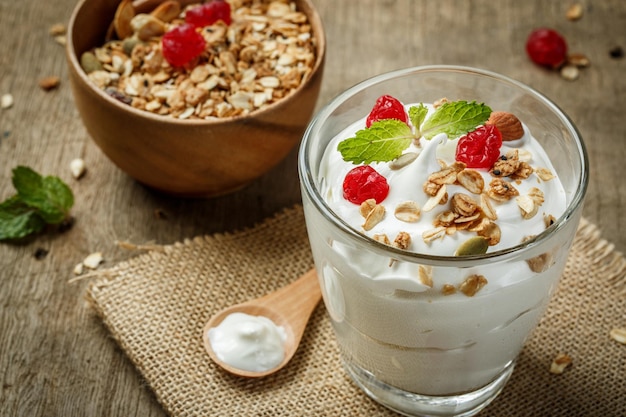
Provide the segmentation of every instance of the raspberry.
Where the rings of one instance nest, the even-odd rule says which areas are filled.
[[[173,66],[178,67],[183,66],[198,56],[204,51],[205,45],[205,41],[201,34],[196,31],[194,26],[187,24],[183,24],[172,29],[164,34],[162,38],[162,48],[164,58]]]
[[[402,103],[394,97],[388,95],[384,95],[378,98],[374,106],[366,120],[366,127],[370,127],[375,121],[387,119],[396,119],[408,124],[408,116]]]
[[[469,168],[490,168],[500,156],[500,148],[502,144],[502,136],[498,129],[493,125],[486,125],[480,127],[464,136],[459,139],[457,145],[455,159],[466,164]]]
[[[346,174],[343,184],[343,195],[346,200],[359,205],[367,199],[375,199],[377,204],[381,202],[387,197],[389,191],[389,186],[385,177],[379,174],[375,169],[368,165],[362,165],[354,168]]]
[[[192,8],[186,12],[185,18],[185,22],[193,25],[196,27],[203,27],[211,25],[221,19],[226,25],[230,25],[231,21],[231,11],[230,4],[222,0],[214,0],[196,7]]]
[[[526,43],[526,50],[528,55],[532,61],[539,65],[545,66],[553,68],[557,68],[565,62],[567,55],[567,45],[565,39],[557,32],[551,29],[542,28],[533,31],[529,36]]]

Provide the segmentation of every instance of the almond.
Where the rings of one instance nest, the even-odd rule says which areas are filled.
[[[518,118],[511,113],[502,111],[496,111],[491,113],[490,117],[486,123],[489,125],[495,125],[501,133],[503,141],[510,141],[520,139],[524,134],[523,126]]]

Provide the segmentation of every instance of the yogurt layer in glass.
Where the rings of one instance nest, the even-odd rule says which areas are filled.
[[[406,415],[473,415],[494,399],[506,382],[525,341],[541,317],[563,270],[579,219],[587,181],[587,164],[584,146],[574,126],[554,104],[530,88],[497,74],[468,68],[446,66],[413,68],[371,78],[340,95],[319,113],[308,128],[300,150],[299,167],[308,232],[326,306],[332,321],[345,368],[359,386],[375,400]],[[523,122],[523,137],[502,143],[498,165],[487,168],[470,168],[454,160],[458,138],[441,133],[431,138],[417,137],[401,152],[410,156],[388,161],[367,163],[388,181],[389,192],[382,201],[351,202],[344,198],[343,181],[349,171],[361,163],[345,161],[337,146],[365,127],[365,118],[380,95],[391,95],[410,107],[425,103],[431,116],[435,110],[432,104],[443,98],[484,103],[494,110],[510,112]],[[452,174],[443,184],[429,184]],[[511,164],[524,167],[510,174]]]

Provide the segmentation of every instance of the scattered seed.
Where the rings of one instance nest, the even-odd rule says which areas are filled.
[[[63,35],[66,33],[66,28],[64,24],[60,23],[57,23],[52,25],[49,29],[49,34],[54,37],[54,36]]]
[[[579,20],[582,17],[583,13],[583,8],[581,4],[573,4],[567,9],[566,14],[566,18],[571,21]]]
[[[589,58],[585,55],[581,53],[573,53],[568,56],[567,61],[569,64],[574,65],[579,68],[584,68],[589,67],[591,63],[590,62]]]
[[[80,275],[83,273],[84,269],[84,265],[81,261],[81,263],[76,264],[73,270],[74,275]]]
[[[614,59],[619,59],[623,58],[624,54],[623,48],[620,46],[616,46],[612,48],[611,48],[609,52],[610,57]]]
[[[1,98],[0,99],[0,108],[5,109],[11,108],[14,102],[13,96],[11,94],[7,93],[8,94],[3,94]]]
[[[39,81],[39,85],[43,90],[48,91],[52,90],[58,87],[60,83],[60,78],[57,76],[49,76],[47,77],[41,78]]]
[[[82,262],[84,266],[90,269],[95,269],[102,263],[104,259],[101,252],[94,252],[86,257]]]
[[[615,328],[610,331],[610,338],[622,344],[626,344],[626,328]]]
[[[488,241],[485,237],[477,236],[469,239],[462,243],[457,250],[455,254],[457,256],[478,255],[483,254],[487,252],[489,246]]]
[[[72,175],[75,179],[79,179],[85,174],[86,170],[86,166],[84,160],[80,158],[75,158],[77,159],[73,159],[70,163],[70,170]]]
[[[35,259],[40,260],[44,259],[48,254],[49,252],[48,250],[41,248],[37,248],[34,253],[34,255]]]
[[[95,71],[100,71],[104,68],[101,63],[97,58],[94,53],[90,52],[86,52],[81,55],[80,62],[82,69],[88,74]]]
[[[568,355],[563,353],[559,353],[555,358],[551,364],[550,368],[550,372],[554,374],[562,374],[566,368],[572,364],[572,358]]]
[[[579,71],[578,67],[575,66],[570,64],[567,64],[561,68],[560,73],[562,78],[569,81],[573,81],[579,78]]]

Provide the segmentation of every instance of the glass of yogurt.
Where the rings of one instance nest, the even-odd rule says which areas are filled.
[[[327,311],[331,319],[345,369],[357,385],[378,402],[404,415],[465,416],[475,415],[497,396],[510,376],[523,345],[541,317],[563,271],[580,218],[589,175],[585,147],[574,124],[554,103],[529,87],[501,75],[482,70],[450,66],[429,66],[399,70],[369,79],[340,94],[318,113],[303,136],[298,163],[307,229]]]

